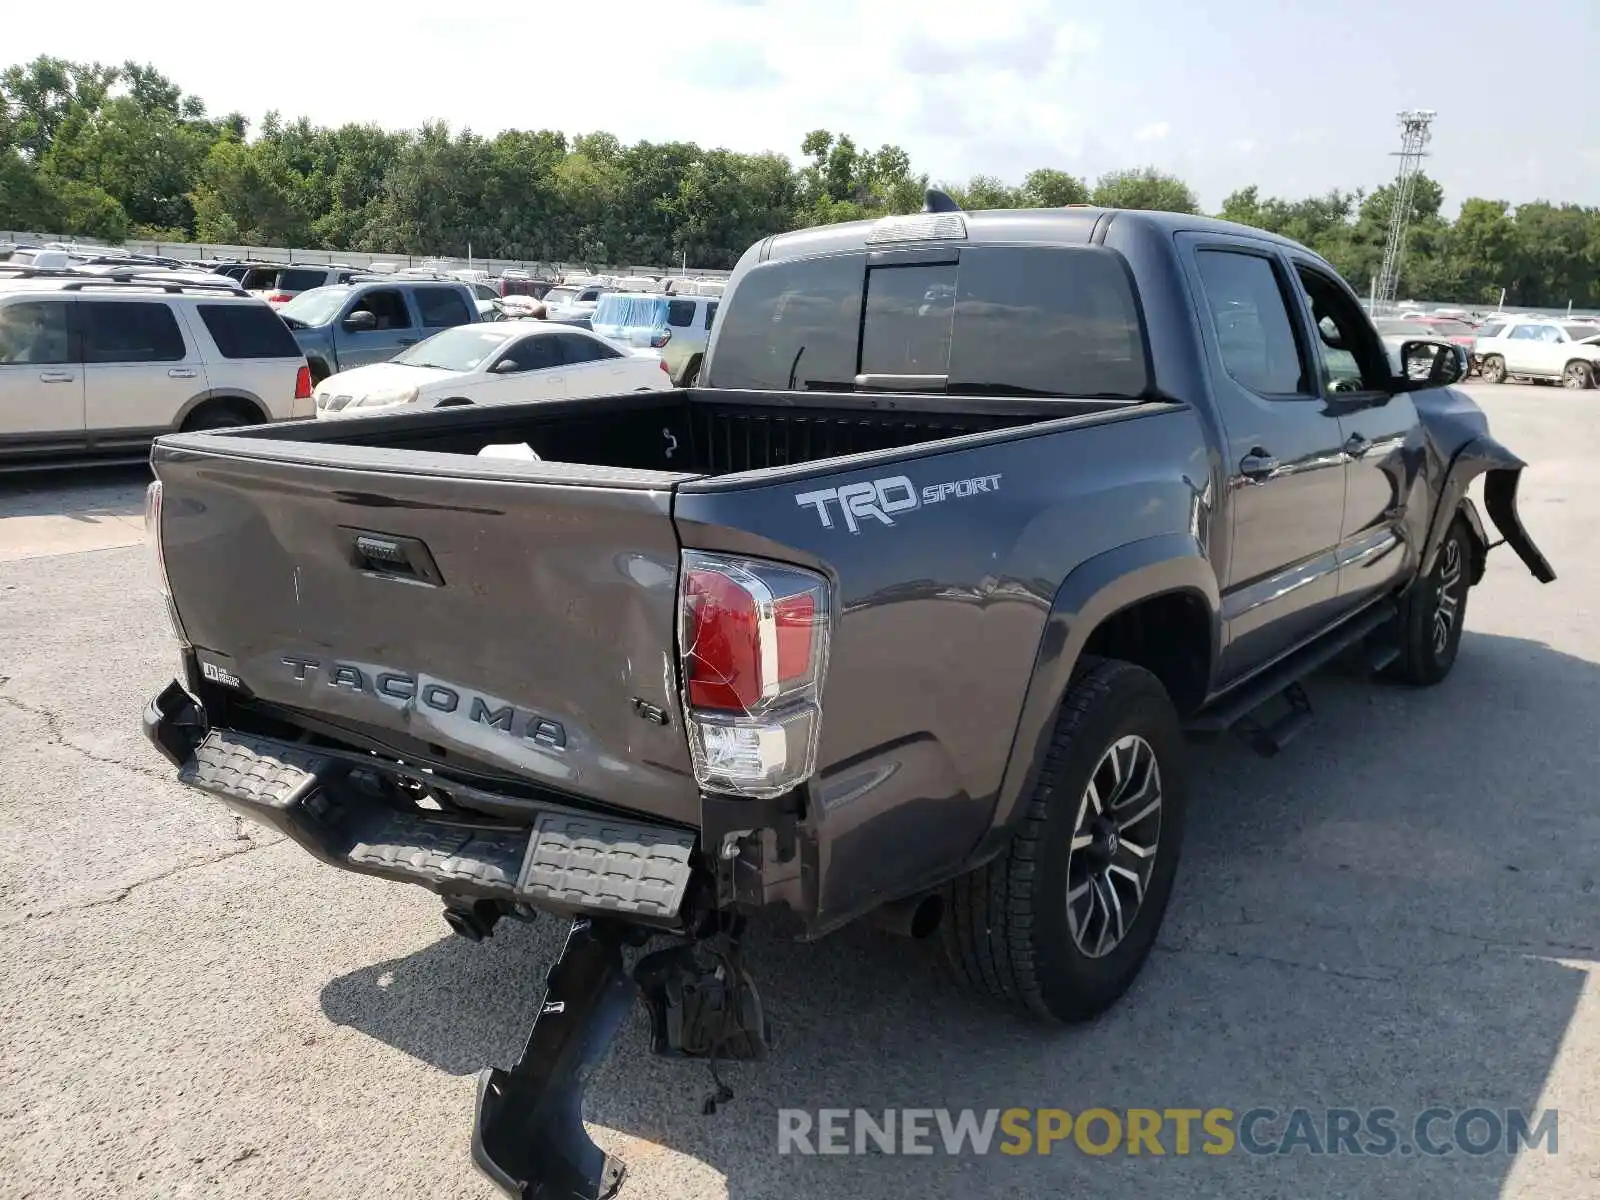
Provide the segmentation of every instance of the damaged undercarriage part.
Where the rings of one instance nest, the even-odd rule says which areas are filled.
[[[736,929],[645,955],[631,977],[623,963],[623,946],[642,945],[651,931],[612,920],[580,917],[573,919],[563,951],[547,976],[546,988],[521,1058],[509,1071],[489,1067],[480,1074],[472,1152],[477,1167],[518,1200],[607,1200],[621,1187],[625,1166],[593,1143],[582,1124],[582,1102],[587,1082],[607,1054],[641,989],[651,1015],[654,1050],[661,1055],[709,1059],[717,1090],[704,1105],[708,1113],[733,1095],[715,1074],[718,1060],[761,1059],[770,1045],[770,1031],[752,980],[740,964]]]

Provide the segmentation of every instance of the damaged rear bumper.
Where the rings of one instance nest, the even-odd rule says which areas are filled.
[[[566,915],[610,917],[664,929],[679,929],[691,875],[696,833],[668,826],[612,817],[553,804],[531,806],[519,821],[429,811],[408,802],[395,780],[429,778],[402,768],[234,730],[208,728],[195,700],[176,680],[146,707],[145,735],[178,769],[179,781],[217,797],[234,810],[280,832],[332,867],[420,885],[451,899],[498,901]],[[451,783],[450,791],[468,805],[477,789]]]

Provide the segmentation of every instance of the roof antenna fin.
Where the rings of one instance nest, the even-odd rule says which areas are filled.
[[[928,188],[925,192],[925,199],[923,211],[929,213],[947,213],[963,211],[958,203],[947,193],[937,188]]]

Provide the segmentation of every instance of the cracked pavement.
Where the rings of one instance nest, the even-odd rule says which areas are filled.
[[[1231,740],[1194,744],[1188,838],[1167,923],[1147,969],[1123,1003],[1090,1028],[1050,1029],[971,1000],[945,980],[929,947],[852,929],[814,946],[785,944],[761,926],[748,955],[780,1039],[769,1063],[724,1070],[738,1097],[715,1117],[700,1116],[706,1071],[649,1057],[639,1013],[588,1093],[593,1134],[630,1164],[623,1198],[1083,1196],[1573,1198],[1600,1194],[1600,634],[1596,634],[1599,398],[1544,388],[1479,388],[1499,438],[1531,462],[1521,512],[1562,578],[1541,589],[1503,549],[1470,599],[1461,662],[1442,688],[1416,693],[1330,673],[1309,685],[1318,721],[1278,758],[1262,761]],[[495,1197],[467,1157],[476,1070],[515,1059],[563,929],[507,923],[483,946],[448,936],[429,893],[326,870],[294,846],[182,788],[138,731],[143,704],[171,675],[175,658],[140,546],[85,549],[76,535],[40,542],[41,521],[138,512],[139,472],[108,472],[0,483],[0,1197]],[[1392,1107],[1407,1117],[1432,1106],[1561,1109],[1559,1153],[1444,1157],[1088,1157],[1071,1148],[1024,1158],[778,1157],[777,1108],[884,1107]]]

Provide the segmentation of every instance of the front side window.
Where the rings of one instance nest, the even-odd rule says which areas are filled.
[[[376,320],[375,331],[412,328],[412,322],[402,294],[399,290],[382,289],[366,293],[351,306],[348,315],[360,312],[371,312]]]
[[[553,333],[542,333],[525,337],[508,347],[499,362],[507,365],[498,365],[501,373],[521,373],[527,371],[550,369],[561,365],[561,354],[558,341],[561,335]]]
[[[1356,302],[1330,277],[1303,264],[1297,264],[1296,273],[1310,303],[1317,332],[1314,347],[1323,367],[1328,393],[1378,392],[1387,391],[1392,370],[1381,344],[1373,342],[1370,323]],[[1418,330],[1415,336],[1425,338],[1434,336],[1426,326],[1404,323],[1400,336],[1410,336],[1412,328]]]
[[[1264,256],[1239,251],[1201,250],[1196,256],[1225,371],[1243,386],[1263,396],[1307,394],[1307,373],[1300,355],[1282,286],[1272,261]]]
[[[40,365],[63,364],[72,361],[68,319],[68,301],[30,301],[10,304],[0,308],[0,365],[19,364]]]
[[[84,331],[84,362],[101,364],[182,361],[186,356],[185,344],[174,315],[166,304],[158,302],[110,301],[83,301],[78,308]]]
[[[1527,340],[1532,341],[1539,340],[1538,327],[1525,325],[1514,328],[1508,336],[1513,340]]]

